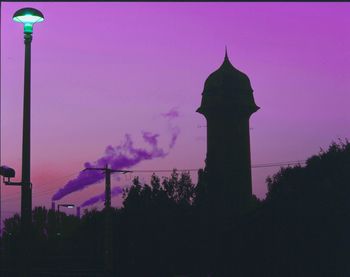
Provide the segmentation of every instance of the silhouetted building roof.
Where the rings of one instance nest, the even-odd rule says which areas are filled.
[[[234,67],[231,63],[226,52],[224,60],[221,66],[215,71],[209,75],[205,82],[202,98],[201,106],[196,112],[205,113],[210,109],[225,109],[225,108],[237,110],[244,110],[252,113],[258,110],[259,108],[255,103],[253,96],[253,91],[248,76]]]

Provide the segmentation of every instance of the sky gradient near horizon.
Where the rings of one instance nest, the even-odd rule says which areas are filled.
[[[206,146],[205,119],[195,111],[199,107],[205,78],[223,63],[225,44],[232,64],[249,76],[254,92],[255,102],[262,108],[251,117],[251,150],[252,164],[304,160],[339,138],[350,138],[350,27],[350,3],[138,3],[74,3],[6,2],[2,4],[1,19],[1,163],[16,168],[19,181],[21,164],[23,74],[24,55],[23,26],[12,21],[13,12],[24,7],[35,7],[43,12],[45,21],[34,26],[32,49],[32,165],[33,205],[50,205],[53,194],[82,170],[85,162],[92,162],[101,158],[107,145],[118,146],[124,139],[125,134],[130,134],[136,148],[148,147],[142,139],[142,130],[159,133],[160,147],[170,152],[165,157],[141,162],[131,169],[203,168]],[[20,209],[20,189],[2,185],[3,218]],[[252,170],[254,193],[261,198],[265,197],[267,176],[276,172],[279,168],[257,168]],[[79,205],[92,196],[100,194],[104,189],[101,183],[63,198],[62,202],[73,202]],[[163,114],[175,109],[179,115],[171,122],[181,131],[173,148],[167,148],[171,136],[168,123]],[[130,184],[131,175],[113,181],[114,186]],[[115,206],[120,204],[120,198],[112,200]]]

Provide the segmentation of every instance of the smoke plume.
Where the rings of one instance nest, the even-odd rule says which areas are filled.
[[[80,205],[80,207],[84,207],[92,205],[99,202],[105,201],[105,193],[102,193],[89,199],[84,202]],[[124,191],[119,187],[114,187],[111,191],[111,197],[116,196],[122,193]]]
[[[173,148],[180,133],[180,128],[176,126],[173,125],[172,122],[173,119],[179,117],[179,113],[176,108],[173,108],[168,112],[161,115],[168,120],[168,130],[169,130],[171,135],[171,139],[169,145],[169,149]]]
[[[151,146],[151,150],[147,150],[134,147],[133,142],[129,134],[125,135],[125,141],[120,145],[115,147],[111,146],[107,146],[103,157],[92,163],[86,162],[84,165],[85,168],[94,167],[104,167],[107,165],[114,169],[118,169],[129,168],[144,160],[149,160],[155,158],[164,158],[167,154],[164,150],[158,147],[158,142],[157,140],[158,134],[154,134],[147,132],[143,132],[143,140]],[[79,174],[75,179],[71,180],[62,188],[55,193],[52,198],[53,201],[59,200],[69,194],[85,188],[104,179],[104,175],[102,171],[88,170],[79,173]]]
[[[124,142],[119,145],[114,147],[110,145],[106,147],[104,155],[96,161],[91,163],[87,161],[84,165],[85,168],[104,167],[108,164],[110,168],[117,169],[125,169],[130,168],[145,160],[150,160],[156,158],[164,158],[168,153],[158,146],[158,140],[159,134],[143,131],[142,134],[143,139],[147,144],[151,146],[150,150],[135,147],[130,135],[126,133]],[[59,200],[71,193],[81,190],[104,179],[104,175],[102,171],[88,170],[80,172],[76,178],[69,181],[53,195],[52,200],[55,201]],[[171,120],[179,116],[179,115],[176,109],[172,109],[167,113],[161,115],[168,119],[168,127],[171,134],[171,139],[169,145],[169,149],[173,148],[175,144],[180,131],[178,127],[172,125]]]
[[[169,112],[165,113],[162,114],[163,117],[171,119],[175,118],[179,116],[179,113],[176,108],[172,108]]]

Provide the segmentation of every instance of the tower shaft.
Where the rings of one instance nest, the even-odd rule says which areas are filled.
[[[248,202],[252,194],[251,173],[250,145],[249,130],[249,119],[247,116],[242,118],[236,117],[234,115],[226,114],[227,117],[217,116],[211,117],[206,115],[207,121],[207,146],[206,169],[208,177],[208,189],[213,198],[213,204],[219,208],[221,205],[222,214],[228,213],[235,214],[247,209]]]

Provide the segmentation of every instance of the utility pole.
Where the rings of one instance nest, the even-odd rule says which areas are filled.
[[[122,173],[124,174],[132,171],[110,169],[107,164],[104,168],[85,168],[85,170],[99,170],[105,172],[105,201],[104,205],[105,205],[104,211],[105,215],[105,231],[104,229],[105,234],[104,243],[104,268],[106,277],[113,276],[113,246],[112,248],[113,242],[113,233],[111,213],[111,173]]]

